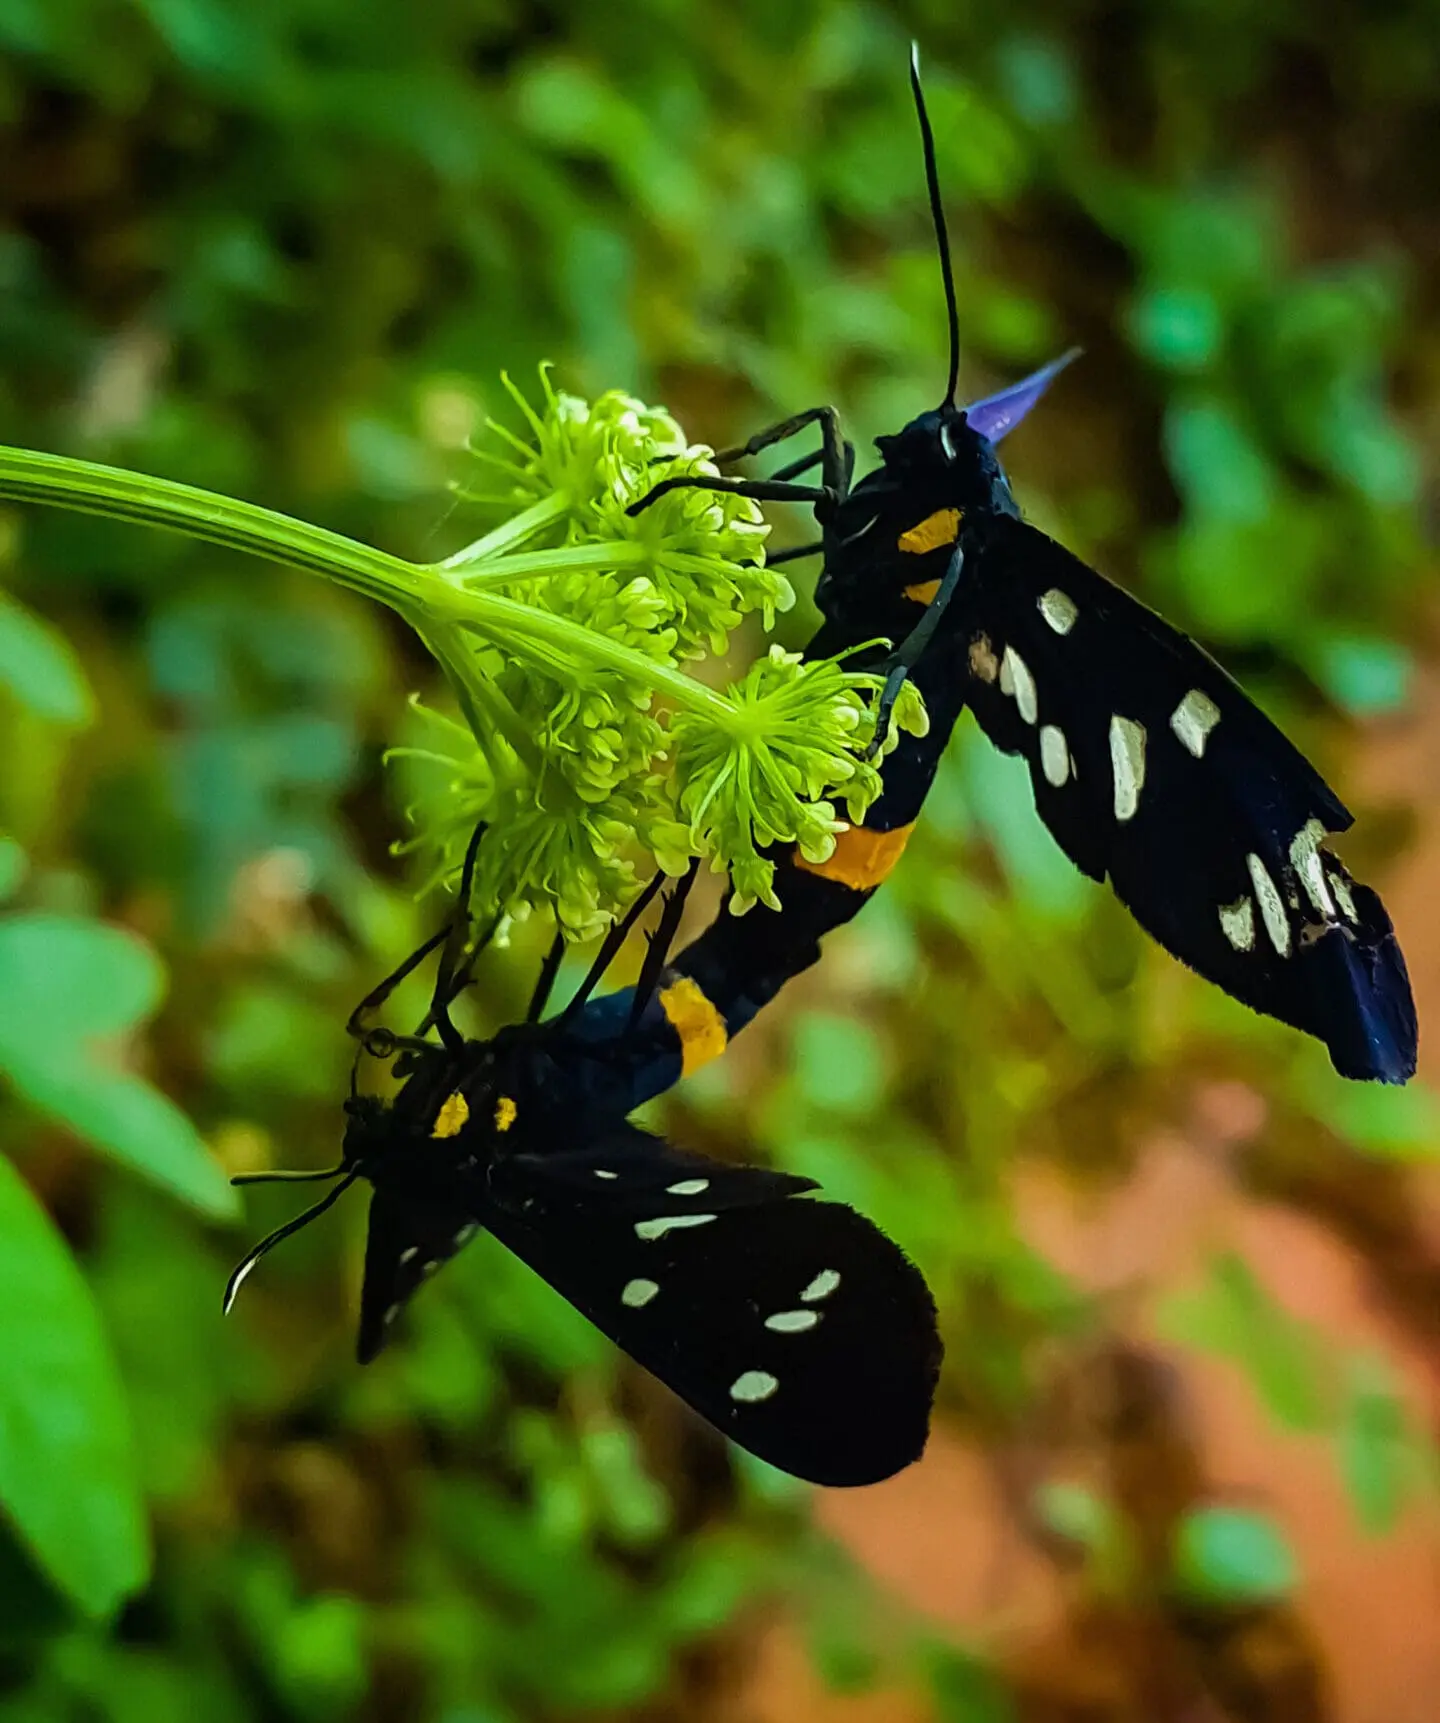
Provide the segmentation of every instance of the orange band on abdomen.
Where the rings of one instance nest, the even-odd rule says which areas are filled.
[[[665,1015],[680,1040],[682,1053],[682,1075],[689,1075],[721,1055],[728,1045],[728,1033],[724,1020],[698,984],[691,977],[681,977],[658,992],[658,998]]]
[[[791,860],[797,868],[835,881],[857,891],[868,891],[881,884],[899,861],[914,828],[912,823],[887,831],[876,831],[860,826],[853,826],[837,836],[834,852],[824,862],[810,862],[797,849],[792,852]]]

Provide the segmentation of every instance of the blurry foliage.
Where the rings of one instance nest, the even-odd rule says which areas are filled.
[[[532,6],[513,0],[10,0],[0,10],[0,437],[232,491],[421,560],[464,542],[443,495],[468,437],[499,403],[496,374],[555,357],[565,387],[665,398],[693,435],[720,445],[783,412],[835,398],[862,440],[931,402],[942,378],[940,302],[904,72],[907,37],[921,38],[959,264],[965,391],[973,394],[1080,339],[1090,354],[1006,452],[1027,509],[1217,649],[1362,807],[1371,799],[1342,762],[1342,720],[1395,710],[1413,678],[1422,576],[1419,452],[1388,395],[1434,412],[1434,8],[1018,5]],[[0,1178],[3,1720],[415,1717],[474,1723],[598,1710],[695,1717],[721,1677],[695,1650],[777,1591],[796,1601],[824,1674],[844,1687],[910,1672],[942,1719],[986,1723],[1024,1714],[987,1658],[911,1624],[804,1528],[804,1491],[723,1450],[520,1266],[481,1240],[419,1300],[407,1339],[363,1375],[348,1360],[361,1239],[358,1203],[269,1263],[243,1316],[221,1325],[218,1289],[241,1240],[221,1172],[330,1157],[340,1131],[344,1013],[430,926],[388,851],[406,798],[378,770],[428,666],[385,617],[295,574],[78,516],[12,511],[0,518],[0,1056],[3,1142],[25,1179]],[[1182,975],[1055,854],[1016,771],[964,732],[899,873],[817,971],[671,1107],[674,1129],[809,1172],[895,1233],[936,1286],[950,1350],[943,1399],[1003,1472],[1010,1443],[1034,1437],[1049,1384],[1119,1318],[1066,1280],[1025,1238],[1012,1199],[1015,1168],[1047,1159],[1090,1187],[1122,1179],[1150,1126],[1184,1126],[1196,1087],[1221,1075],[1264,1097],[1265,1123],[1235,1152],[1237,1175],[1368,1249],[1379,1295],[1423,1336],[1437,1283],[1405,1205],[1407,1162],[1437,1151],[1434,1098],[1343,1088],[1310,1049]],[[1434,1486],[1435,1457],[1388,1360],[1345,1354],[1277,1306],[1254,1272],[1228,1256],[1162,1312],[1162,1348],[1231,1358],[1281,1427],[1329,1442],[1363,1524],[1382,1533]],[[1082,1553],[1091,1587],[1118,1606],[1148,1583],[1175,1599],[1164,1630],[1183,1631],[1188,1611],[1277,1608],[1299,1579],[1279,1529],[1185,1473],[1159,1509],[1054,1469],[1014,1510],[1031,1535]],[[476,1001],[477,1030],[520,1010],[540,940],[521,928]],[[1408,830],[1400,809],[1352,846],[1372,873]],[[245,1237],[287,1212],[269,1192],[248,1204]],[[803,599],[783,627],[794,646],[814,619]],[[396,1021],[420,1016],[420,985],[401,990]]]

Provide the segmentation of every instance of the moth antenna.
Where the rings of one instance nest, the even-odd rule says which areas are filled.
[[[243,1282],[257,1263],[277,1245],[314,1221],[330,1208],[359,1175],[358,1167],[344,1177],[324,1198],[262,1239],[246,1256],[233,1272],[226,1286],[222,1309],[228,1315]]]
[[[920,75],[918,42],[912,41],[910,69],[912,90],[921,132],[928,193],[946,300],[949,341],[949,373],[946,394],[941,405],[954,408],[959,374],[959,334],[957,297],[947,228],[943,212],[933,131],[925,103]]]

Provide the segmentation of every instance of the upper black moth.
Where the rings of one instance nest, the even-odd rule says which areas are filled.
[[[592,991],[659,882],[657,878],[607,939],[586,981],[559,1016],[540,1022],[556,964],[547,962],[526,1020],[483,1042],[463,1038],[448,1013],[485,941],[466,947],[473,843],[454,921],[361,1003],[350,1023],[365,1050],[391,1060],[404,1081],[393,1103],[351,1092],[341,1164],[325,1173],[249,1176],[336,1180],[322,1201],[260,1242],[234,1272],[225,1295],[227,1311],[249,1270],[275,1245],[321,1214],[358,1178],[373,1184],[358,1341],[362,1364],[382,1350],[394,1319],[422,1282],[482,1228],[490,1231],[614,1341],[734,1441],[783,1470],[824,1485],[866,1485],[899,1471],[923,1451],[941,1353],[934,1304],[918,1269],[874,1224],[843,1204],[810,1199],[813,1179],[722,1162],[676,1148],[625,1120],[669,1044],[673,1075],[695,1039],[723,1035],[723,1021],[698,987],[663,966],[685,890],[673,891],[623,1019],[585,1013]],[[431,1008],[415,1037],[365,1029],[365,1019],[405,974],[443,943]]]
[[[882,465],[853,484],[854,453],[829,405],[797,414],[717,457],[722,464],[750,456],[816,424],[822,448],[763,480],[695,477],[667,480],[633,507],[642,509],[667,489],[688,485],[811,504],[822,534],[819,544],[785,555],[824,554],[816,599],[826,621],[809,650],[819,656],[881,633],[902,644],[878,664],[889,672],[886,709],[900,680],[925,670],[927,703],[940,691],[945,728],[967,703],[996,747],[1027,759],[1039,814],[1072,862],[1097,881],[1106,879],[1142,926],[1171,953],[1242,1002],[1321,1039],[1343,1076],[1402,1083],[1415,1072],[1417,1025],[1405,964],[1384,906],[1323,844],[1353,817],[1303,756],[1202,647],[1021,518],[995,447],[1032,407],[1071,354],[999,394],[965,408],[956,405],[959,353],[955,291],[932,136],[913,52],[911,73],[948,310],[950,359],[946,397],[894,435],[876,440]],[[795,482],[819,466],[819,485]]]

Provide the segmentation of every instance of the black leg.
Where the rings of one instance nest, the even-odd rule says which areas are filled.
[[[825,457],[823,450],[817,450],[783,467],[769,476],[774,481],[787,482],[799,478],[816,467],[822,465]]]
[[[675,476],[662,480],[641,498],[627,508],[627,515],[636,516],[651,506],[664,495],[675,490],[689,488],[743,496],[758,501],[784,501],[806,503],[819,508],[832,506],[840,500],[837,493],[826,488],[766,480],[729,479],[701,474]]]
[[[773,425],[751,437],[744,445],[720,452],[716,457],[717,464],[724,465],[748,458],[793,436],[813,424],[820,424],[822,440],[821,459],[826,487],[843,492],[845,467],[844,452],[845,445],[840,431],[838,413],[833,406],[823,405],[803,411]]]
[[[693,859],[687,872],[667,896],[659,922],[649,941],[646,956],[634,991],[629,1019],[629,1028],[633,1029],[643,1014],[655,992],[677,934],[685,903],[698,873],[699,857]]]
[[[434,951],[449,938],[450,928],[448,923],[408,957],[355,1007],[347,1021],[346,1031],[351,1037],[363,1041],[368,1033],[363,1020],[384,1004],[394,989]]]
[[[823,542],[818,541],[812,544],[795,547],[789,547],[767,555],[766,566],[770,567],[822,553],[824,548]]]
[[[596,986],[663,882],[664,876],[658,871],[646,885],[620,921],[612,925],[588,974],[557,1019],[562,1026],[572,1020],[588,1001]]]
[[[539,1022],[546,1006],[564,954],[565,942],[563,930],[557,925],[555,934],[540,971],[527,1011],[526,1022],[532,1024]]]
[[[474,971],[478,961],[493,940],[500,924],[498,917],[470,947],[452,979],[445,1003],[451,1006],[462,992],[474,983],[475,978]],[[434,1026],[434,1015],[429,1011],[415,1030],[415,1039],[424,1039]]]
[[[873,759],[879,751],[887,734],[895,702],[911,670],[930,642],[957,587],[964,564],[964,550],[957,544],[940,585],[921,619],[895,652],[886,661],[887,676],[878,707],[875,732],[866,753],[866,759]]]
[[[458,1052],[464,1047],[464,1038],[450,1019],[448,1007],[460,989],[455,979],[466,967],[465,945],[471,923],[470,904],[478,849],[486,829],[486,822],[479,822],[470,838],[463,863],[456,907],[437,969],[428,1019],[439,1032],[442,1043],[452,1052]]]

